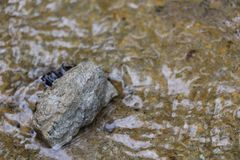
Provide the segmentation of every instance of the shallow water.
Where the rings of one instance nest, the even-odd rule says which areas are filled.
[[[38,0],[34,1],[22,0],[0,0],[0,132],[0,155],[2,159],[110,159],[152,159],[156,160],[207,159],[240,159],[240,70],[239,66],[240,56],[240,0],[194,0],[190,1],[152,0],[117,0],[113,1],[105,0],[81,0],[57,1]],[[35,138],[36,134],[31,127],[31,119],[40,95],[44,90],[43,86],[38,83],[38,77],[50,70],[58,67],[64,62],[77,64],[86,60],[90,60],[102,66],[122,94],[105,109],[101,113],[93,124],[81,131],[73,141],[60,150],[56,151],[48,148],[39,140]]]

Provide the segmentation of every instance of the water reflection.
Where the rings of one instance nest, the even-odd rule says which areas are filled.
[[[145,141],[138,141],[131,138],[130,137],[129,135],[115,134],[110,138],[113,140],[117,142],[119,142],[130,148],[134,150],[140,150],[142,148],[148,148],[152,146],[150,142],[149,141],[143,142]]]
[[[171,71],[166,65],[163,65],[162,70],[162,72],[164,76],[167,80],[168,86],[168,93],[169,95],[184,94],[186,96],[188,96],[190,92],[190,91],[189,87],[192,82],[198,79],[197,77],[192,80],[189,80],[186,82],[180,78],[175,77],[177,76],[175,75],[180,74],[186,69],[190,69],[191,71],[191,68],[184,68],[179,71],[173,70],[175,71]]]
[[[61,2],[43,1],[9,0],[0,2],[0,64],[0,157],[6,159],[12,158],[18,159],[81,159],[161,159],[238,159],[240,150],[239,144],[240,94],[239,73],[239,54],[240,48],[239,43],[240,7],[238,1],[219,0],[171,1],[164,0],[142,1],[128,1],[124,0],[110,1],[104,0],[100,1],[88,0]],[[71,143],[60,150],[56,151],[47,148],[35,138],[36,134],[31,127],[31,118],[40,96],[44,89],[38,82],[38,77],[52,69],[56,68],[63,62],[78,63],[84,60],[90,60],[100,64],[109,75],[110,79],[115,81],[121,96],[107,108],[94,124],[82,131]]]
[[[129,151],[125,151],[125,153],[133,157],[148,158],[148,159],[161,160],[167,160],[167,157],[163,157],[159,158],[159,157],[154,150],[143,150],[145,151],[141,151],[136,153],[135,154]]]

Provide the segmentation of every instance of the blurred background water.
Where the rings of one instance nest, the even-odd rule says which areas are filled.
[[[239,66],[240,56],[240,0],[234,0],[130,0],[70,0],[66,1],[36,0],[0,0],[0,124],[0,155],[2,159],[102,159],[108,160],[117,159],[189,160],[196,159],[203,160],[240,159],[240,70]],[[35,138],[36,134],[31,127],[31,120],[39,95],[44,91],[44,87],[38,83],[38,77],[51,70],[58,67],[64,62],[72,64],[76,64],[86,60],[93,61],[102,66],[122,94],[116,99],[101,113],[93,124],[82,130],[72,142],[60,150],[56,151],[48,148],[39,140]]]

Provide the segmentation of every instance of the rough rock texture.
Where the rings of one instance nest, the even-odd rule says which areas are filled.
[[[102,69],[94,64],[90,62],[83,62],[69,71],[62,77],[56,80],[51,88],[47,89],[41,98],[40,102],[37,106],[37,110],[34,114],[33,121],[33,125],[36,130],[48,144],[52,147],[58,148],[67,143],[77,134],[80,128],[90,124],[101,109],[108,104],[113,97],[117,96],[117,92],[110,82],[108,82],[106,78]]]

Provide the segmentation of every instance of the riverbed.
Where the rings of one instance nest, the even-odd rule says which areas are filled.
[[[240,159],[240,45],[240,0],[181,0],[177,1],[169,0],[76,0],[60,1],[38,0],[34,1],[24,0],[0,0],[0,155],[1,159],[57,159],[61,160],[102,159],[109,160],[116,159],[123,160],[130,159],[175,160],[195,159],[204,160],[236,160]],[[68,144],[59,150],[50,149],[39,139],[31,125],[32,116],[35,110],[40,95],[45,89],[43,85],[39,83],[39,77],[47,72],[57,68],[63,63],[77,64],[83,61],[92,61],[101,66],[118,89],[120,96],[112,101],[98,116],[93,124],[85,128]]]

